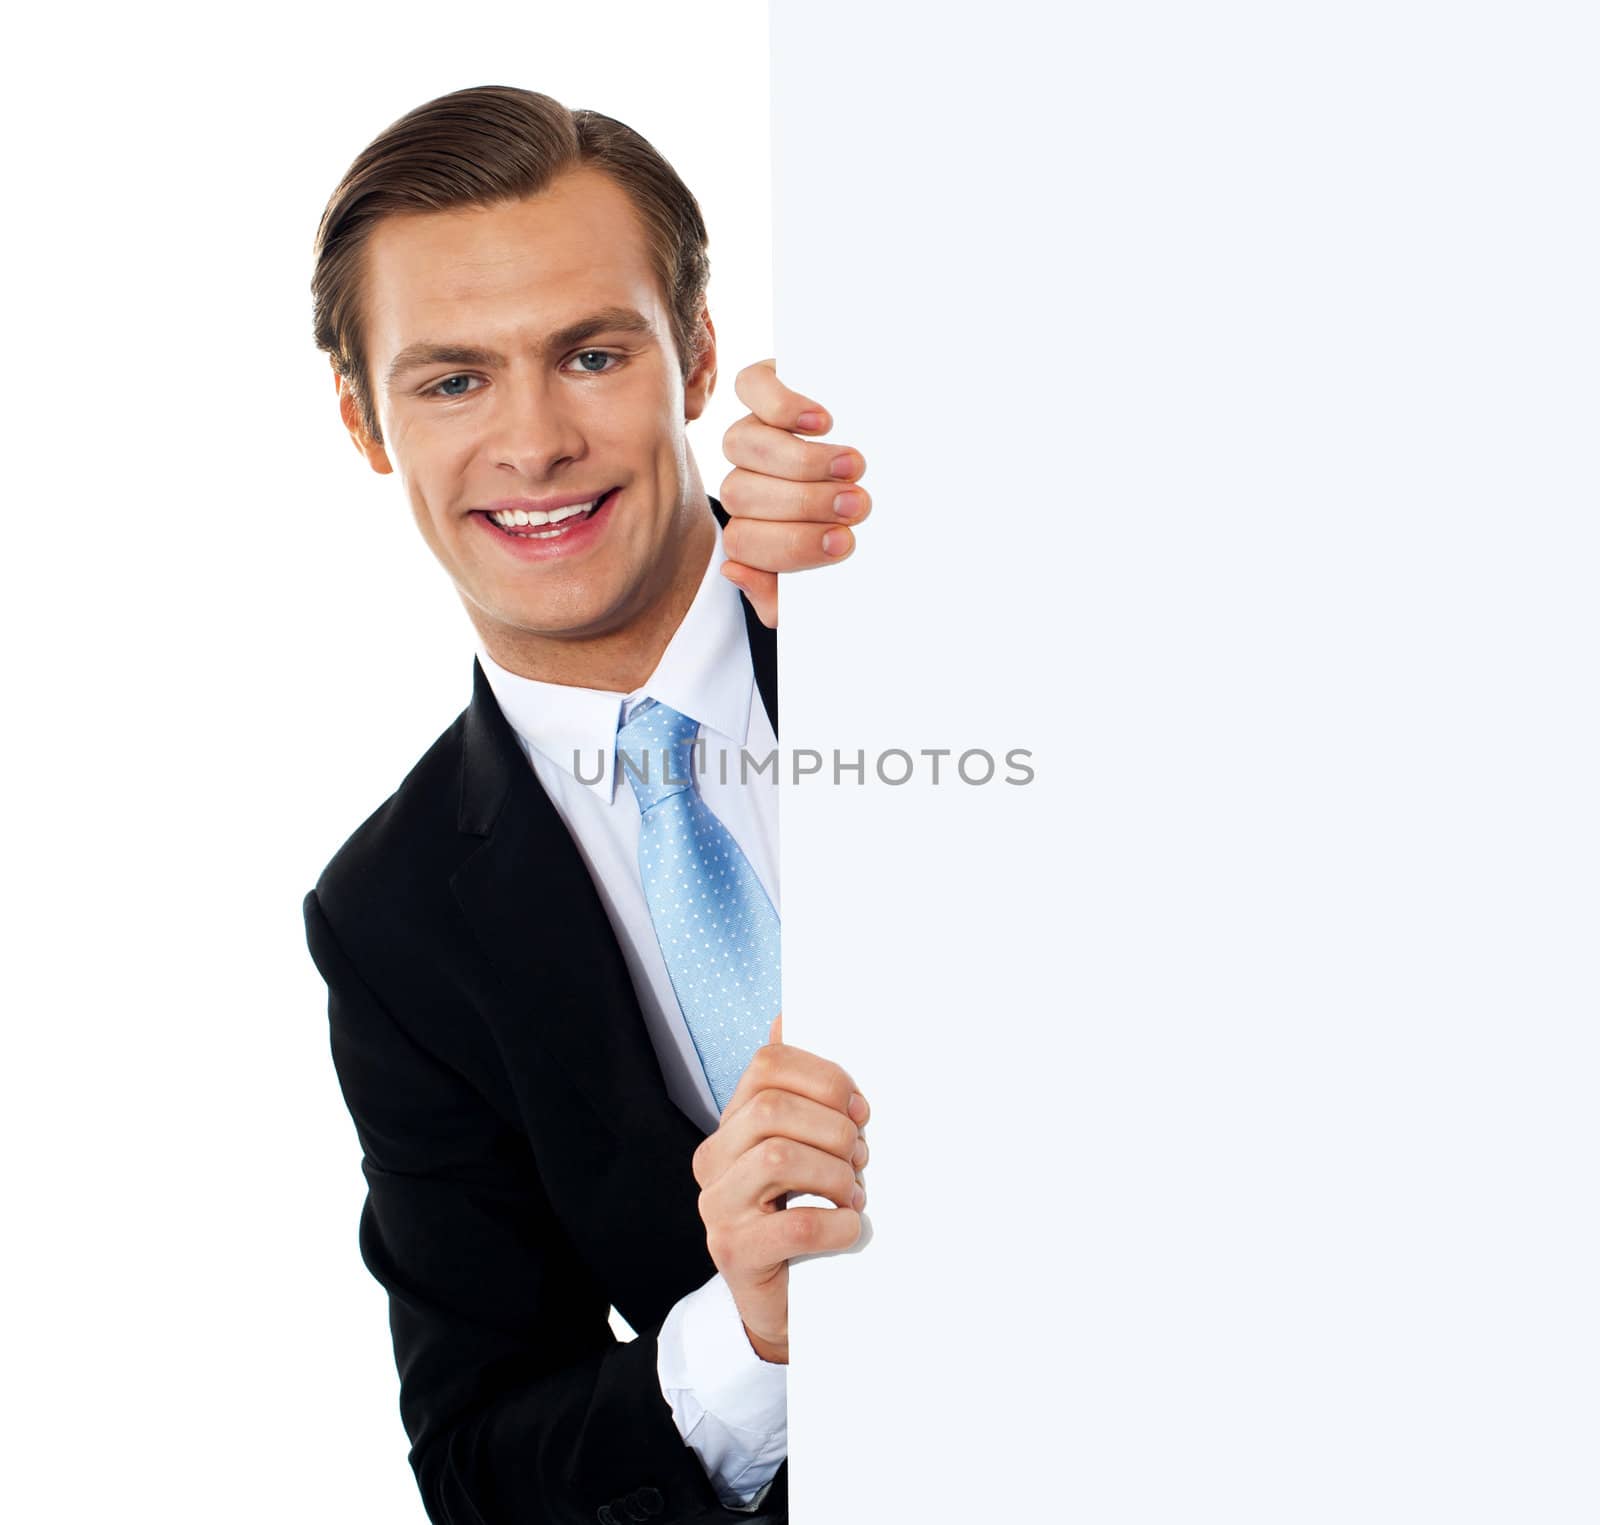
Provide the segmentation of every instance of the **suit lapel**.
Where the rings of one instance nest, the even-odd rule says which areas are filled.
[[[777,666],[777,633],[762,624],[748,600],[741,593],[741,598],[757,688],[762,700],[775,735],[778,734]]]
[[[581,1090],[605,1126],[635,1135],[643,1125],[678,1130],[673,1118],[693,1127],[669,1101],[620,949],[585,864],[495,702],[481,667],[475,663],[474,695],[466,717],[458,824],[463,833],[482,837],[482,844],[454,875],[450,884],[486,956],[501,977],[514,1030],[505,1046],[511,1052],[530,1031],[560,1069]]]
[[[739,601],[744,609],[744,632],[750,643],[750,661],[755,668],[755,690],[760,695],[775,736],[778,732],[778,631],[767,629],[755,615],[754,607],[743,594],[739,594]],[[728,511],[713,497],[709,506],[724,531],[728,526]]]
[[[465,718],[458,815],[458,829],[482,843],[453,876],[450,885],[486,957],[503,981],[517,1041],[529,1026],[556,1065],[579,1088],[605,1126],[637,1138],[642,1128],[661,1133],[663,1146],[683,1143],[691,1151],[704,1132],[671,1102],[621,950],[584,861],[500,710],[480,664],[474,663],[474,694]],[[776,732],[776,639],[742,597],[757,688]]]
[[[775,735],[778,734],[777,674],[777,631],[768,628],[761,623],[749,601],[741,593],[740,597],[757,687]],[[730,518],[717,499],[709,498],[710,506],[719,526],[725,529]]]

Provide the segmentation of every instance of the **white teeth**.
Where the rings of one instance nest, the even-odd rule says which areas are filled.
[[[547,512],[541,511],[509,510],[492,512],[489,516],[493,521],[505,528],[517,528],[529,526],[556,525],[576,516],[586,513],[594,508],[599,498],[582,503],[573,504]]]

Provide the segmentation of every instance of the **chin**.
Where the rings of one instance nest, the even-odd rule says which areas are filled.
[[[536,608],[509,606],[495,611],[495,617],[513,633],[542,639],[584,638],[605,634],[625,621],[626,611],[610,603],[596,601],[553,606],[547,603]]]

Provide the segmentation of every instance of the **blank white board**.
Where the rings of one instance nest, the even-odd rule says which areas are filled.
[[[856,8],[772,6],[776,334],[784,374],[834,409],[839,438],[865,450],[876,507],[851,568],[787,586],[781,649],[784,741],[816,775],[786,780],[783,807],[786,1038],[846,1064],[874,1105],[866,1247],[795,1271],[790,1436],[795,1520],[1270,1522],[1592,1521],[1600,1510],[1596,1063],[1600,500],[1596,24],[1588,7],[1555,4]],[[1032,782],[966,784],[950,770],[963,753],[1031,751]],[[875,762],[900,751],[915,764],[907,783],[885,783]]]

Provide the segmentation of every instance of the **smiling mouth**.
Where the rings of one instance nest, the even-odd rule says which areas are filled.
[[[560,537],[591,518],[613,497],[617,489],[613,488],[586,503],[571,504],[548,512],[520,510],[477,511],[498,529],[514,538],[548,540]]]

